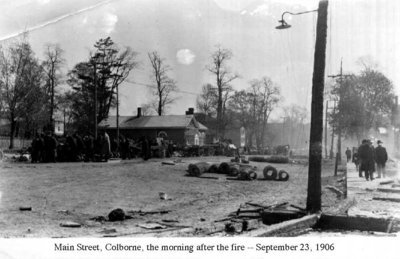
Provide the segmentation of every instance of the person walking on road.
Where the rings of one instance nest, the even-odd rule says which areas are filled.
[[[374,152],[368,140],[367,141],[366,139],[362,141],[362,145],[359,147],[358,152],[360,161],[359,176],[362,177],[362,171],[366,172],[365,173],[365,177],[367,181],[375,179],[373,177],[374,165],[375,161],[374,160]]]
[[[377,141],[378,147],[375,148],[375,161],[377,165],[377,172],[378,174],[377,178],[381,178],[381,177],[385,178],[386,174],[385,169],[385,165],[388,159],[387,151],[386,150],[382,145],[383,142],[379,140]]]
[[[347,158],[347,162],[348,164],[351,160],[351,151],[348,146],[347,149],[345,153]]]

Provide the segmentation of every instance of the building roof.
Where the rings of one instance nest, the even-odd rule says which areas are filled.
[[[120,129],[156,129],[179,128],[197,128],[200,130],[207,130],[207,127],[196,121],[193,115],[166,115],[162,116],[143,116],[139,117],[135,116],[119,116],[119,125]],[[98,126],[102,128],[116,128],[116,116],[109,116],[108,118],[100,122]]]

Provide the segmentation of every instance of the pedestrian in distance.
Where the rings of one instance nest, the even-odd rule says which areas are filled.
[[[355,164],[357,172],[358,170],[359,172],[359,162],[360,164],[358,152],[355,151],[357,150],[353,150],[352,162]],[[360,177],[362,177],[361,175]]]
[[[385,167],[385,165],[388,159],[388,155],[385,147],[382,146],[383,142],[379,140],[377,141],[378,147],[375,148],[375,161],[377,165],[377,171],[378,175],[377,178],[381,178],[381,177],[385,178],[386,174]]]
[[[350,149],[349,148],[348,146],[347,149],[345,153],[347,158],[347,162],[348,164],[351,160],[351,157],[352,153]]]
[[[104,131],[104,133],[102,143],[102,150],[101,155],[102,153],[102,159],[106,161],[106,163],[111,156],[111,147],[110,138],[106,131]]]
[[[368,140],[364,139],[361,145],[358,149],[359,159],[360,159],[359,176],[362,177],[362,171],[364,171],[366,180],[373,180],[374,162],[375,164],[373,150]]]

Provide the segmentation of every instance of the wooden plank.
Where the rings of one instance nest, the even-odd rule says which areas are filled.
[[[301,218],[286,221],[276,224],[270,226],[266,226],[252,231],[245,232],[239,236],[250,237],[260,237],[281,236],[285,236],[289,233],[297,232],[311,228],[317,223],[320,216],[319,214],[311,214],[313,215],[308,215]]]
[[[326,214],[322,214],[320,219],[316,227],[321,229],[340,230],[351,230],[368,231],[385,232],[389,229],[389,225],[391,221],[390,219],[382,218],[378,218],[355,216],[356,217],[350,216],[332,215]]]
[[[388,197],[373,197],[373,200],[385,201],[394,202],[400,202],[400,198]]]
[[[380,181],[379,184],[382,185],[390,184],[394,183],[394,180],[383,180],[385,181]]]
[[[331,206],[327,209],[323,211],[325,214],[340,215],[342,214],[347,215],[348,210],[356,204],[356,200],[354,198],[352,199],[346,199],[341,202],[337,205],[333,206]]]
[[[400,189],[390,188],[392,189],[388,188],[377,188],[377,191],[383,192],[396,193],[400,193]]]
[[[280,209],[275,209],[277,210],[273,210],[269,211],[267,210],[261,212],[261,217],[263,221],[264,224],[269,225],[276,224],[285,221],[300,218],[304,216],[306,214],[303,212],[290,210]]]

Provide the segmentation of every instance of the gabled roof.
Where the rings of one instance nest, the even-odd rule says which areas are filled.
[[[119,116],[119,125],[120,129],[145,129],[178,128],[197,128],[200,130],[207,130],[207,127],[197,122],[193,115],[166,115],[162,116],[143,116],[139,117],[135,116]],[[98,126],[102,128],[116,128],[116,116],[109,116],[108,118],[100,122]]]

